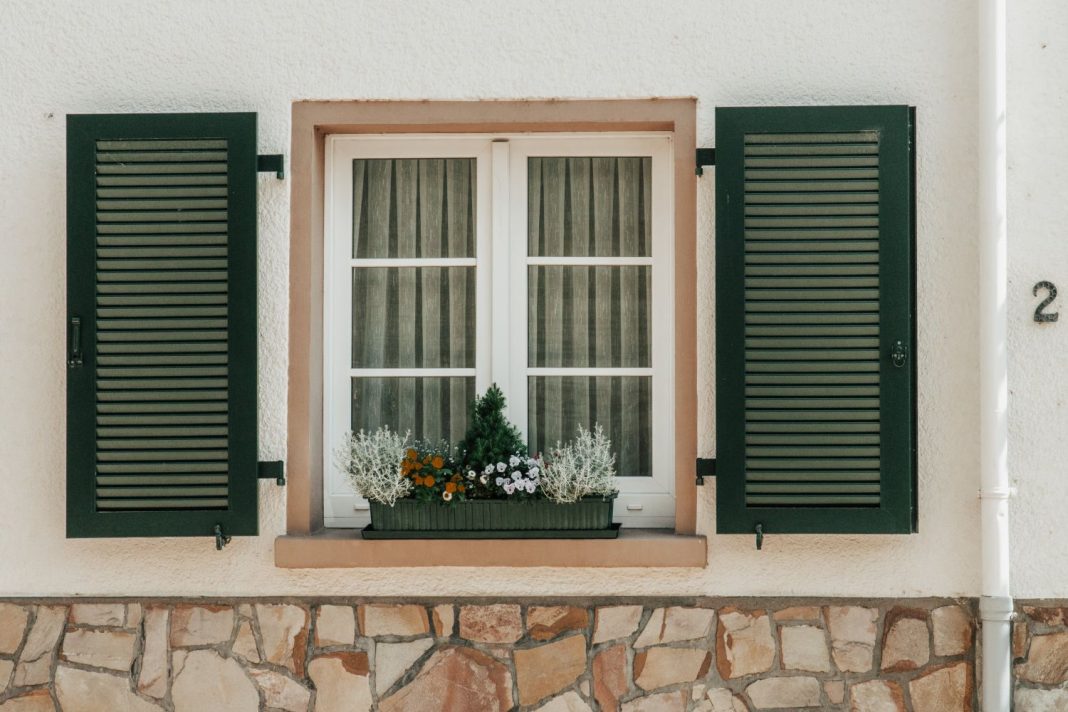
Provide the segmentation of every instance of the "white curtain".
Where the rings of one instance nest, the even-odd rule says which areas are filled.
[[[617,453],[617,470],[624,476],[651,476],[651,376],[613,376],[611,368],[651,367],[650,317],[651,267],[647,265],[577,266],[540,265],[528,267],[528,364],[532,367],[589,367],[606,369],[603,376],[533,376],[528,381],[529,438],[532,451],[544,451],[573,437],[578,424],[590,427],[599,422],[613,442]],[[562,257],[649,257],[651,253],[651,160],[646,157],[608,157],[600,158],[529,158],[528,191],[528,251],[531,256]]]
[[[475,267],[354,267],[353,276],[352,368],[473,368],[475,364],[475,313],[476,288]],[[475,257],[475,168],[473,159],[371,159],[353,161],[353,254],[356,259]],[[466,429],[468,404],[474,397],[474,377],[359,377],[352,380],[352,428],[372,430],[384,424],[401,431],[410,430],[416,438],[459,440]]]

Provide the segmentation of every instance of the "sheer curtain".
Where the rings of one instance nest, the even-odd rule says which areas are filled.
[[[596,368],[595,375],[536,375],[528,378],[528,434],[532,451],[546,451],[558,442],[573,439],[578,424],[590,427],[599,423],[611,439],[617,454],[617,472],[628,477],[652,475],[651,375],[612,375],[615,369],[647,369],[651,368],[650,313],[651,285],[651,159],[647,157],[529,158],[528,169],[528,255],[533,258],[609,258],[596,265],[540,264],[528,266],[528,366],[538,368]]]
[[[405,369],[403,375],[356,375],[352,380],[352,429],[372,430],[383,425],[401,431],[410,430],[415,438],[459,440],[466,429],[468,404],[474,396],[474,376],[422,376],[410,369],[473,369],[475,365],[475,266],[434,266],[436,258],[475,258],[475,159],[452,158],[448,159],[360,159],[353,161],[353,279],[352,369]],[[360,266],[362,260],[398,259],[427,261],[425,266]]]

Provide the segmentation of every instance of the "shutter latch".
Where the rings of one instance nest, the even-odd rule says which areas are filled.
[[[81,343],[81,319],[77,316],[71,316],[69,322],[69,345],[68,366],[72,368],[83,366],[83,361]]]
[[[284,461],[260,461],[257,468],[259,479],[275,479],[277,486],[286,486],[286,481],[284,471]]]
[[[902,341],[898,340],[893,345],[891,351],[891,361],[894,367],[900,368],[905,365],[908,355],[908,349]]]
[[[228,535],[224,535],[223,533],[221,524],[216,524],[214,527],[215,544],[216,550],[221,551],[231,541],[232,537]]]
[[[761,550],[763,544],[764,534],[763,523],[759,523],[755,525],[756,547],[757,550]]]

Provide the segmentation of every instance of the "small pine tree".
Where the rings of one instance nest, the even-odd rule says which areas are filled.
[[[525,455],[527,450],[518,429],[508,421],[504,414],[506,400],[504,395],[497,385],[493,384],[482,397],[477,397],[471,408],[469,426],[464,438],[460,445],[460,456],[467,466],[478,469],[492,463],[507,462],[513,454]]]

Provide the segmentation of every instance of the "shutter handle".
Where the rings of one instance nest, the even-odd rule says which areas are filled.
[[[893,345],[891,352],[891,361],[894,367],[900,368],[904,366],[907,360],[908,354],[908,349],[902,341],[898,340]]]
[[[77,316],[71,316],[69,324],[69,347],[68,366],[72,368],[81,367],[83,364],[81,345],[81,319]]]

